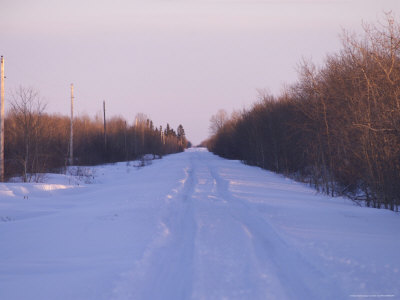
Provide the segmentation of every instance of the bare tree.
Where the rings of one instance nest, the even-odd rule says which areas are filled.
[[[222,109],[219,109],[217,113],[210,118],[210,124],[209,129],[211,134],[214,135],[218,132],[229,119],[228,115],[226,111]]]
[[[40,171],[39,158],[40,138],[41,134],[40,130],[42,113],[43,113],[46,106],[41,99],[38,92],[32,88],[20,87],[16,89],[12,95],[10,114],[14,120],[13,125],[15,126],[15,130],[19,139],[19,149],[17,149],[17,160],[22,164],[23,170],[23,181],[30,181],[33,173]]]

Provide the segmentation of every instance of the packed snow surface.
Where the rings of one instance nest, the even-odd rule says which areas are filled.
[[[356,206],[349,200],[321,195],[304,185],[258,168],[219,158],[203,149],[193,149],[182,153],[168,156],[142,168],[122,163],[93,167],[95,178],[91,184],[63,175],[48,175],[46,183],[0,183],[0,299],[241,299],[345,299],[366,297],[400,299],[400,216],[394,212]]]

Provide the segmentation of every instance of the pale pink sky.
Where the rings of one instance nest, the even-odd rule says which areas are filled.
[[[102,101],[106,100],[108,116],[121,115],[131,123],[138,112],[145,113],[158,125],[165,126],[167,121],[175,128],[181,123],[185,128],[188,138],[196,144],[208,136],[209,118],[219,109],[225,109],[229,112],[250,106],[257,98],[257,89],[266,89],[277,95],[285,83],[293,83],[296,79],[296,67],[302,57],[311,58],[319,64],[326,55],[340,49],[339,35],[342,28],[361,32],[361,20],[375,22],[383,16],[383,11],[393,10],[396,16],[400,17],[400,2],[396,0],[316,1],[212,0],[115,0],[111,1],[85,0],[56,1],[52,0],[2,0],[0,24],[0,54],[5,57],[6,89],[6,104],[11,91],[20,85],[36,88],[48,104],[48,112],[69,113],[69,85],[74,82],[76,99],[75,110],[77,115],[86,113],[93,116],[102,110]]]

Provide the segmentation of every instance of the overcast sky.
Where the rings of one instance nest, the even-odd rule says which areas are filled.
[[[302,58],[312,58],[317,64],[321,63],[326,55],[340,50],[340,35],[342,28],[361,33],[361,21],[374,22],[383,17],[383,12],[392,10],[398,19],[400,15],[400,0],[319,1],[218,0],[117,0],[110,1],[92,0],[70,0],[66,1],[46,0],[1,0],[0,37],[0,53],[5,59],[6,87],[6,110],[11,91],[20,85],[35,88],[47,104],[47,112],[69,114],[69,96],[70,82],[75,84],[75,113],[93,116],[102,111],[102,100],[106,100],[108,117],[121,115],[131,124],[137,113],[145,113],[158,125],[164,126],[168,122],[175,128],[182,123],[189,139],[196,144],[208,137],[209,118],[220,108],[230,112],[250,106],[257,98],[257,89],[267,89],[276,96],[285,84],[293,83],[297,78],[296,67]]]

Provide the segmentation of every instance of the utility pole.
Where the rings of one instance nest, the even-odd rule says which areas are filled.
[[[137,136],[138,120],[136,116],[135,121],[135,129],[134,127],[135,133],[135,155],[136,157],[138,152],[137,141],[138,137]]]
[[[69,161],[69,165],[72,165],[73,163],[73,111],[74,93],[74,87],[72,83],[71,84],[71,111],[70,128],[70,147],[69,151],[70,149],[69,154],[70,154]]]
[[[104,148],[106,152],[107,149],[107,140],[106,123],[106,115],[105,104],[105,100],[103,100],[103,113],[104,117],[103,115],[104,125]]]
[[[1,57],[1,88],[0,115],[0,182],[4,182],[4,116],[5,118],[4,109],[4,59],[2,55]]]
[[[127,162],[128,160],[128,156],[127,141],[127,123],[125,120],[124,136],[125,153],[125,158]]]

